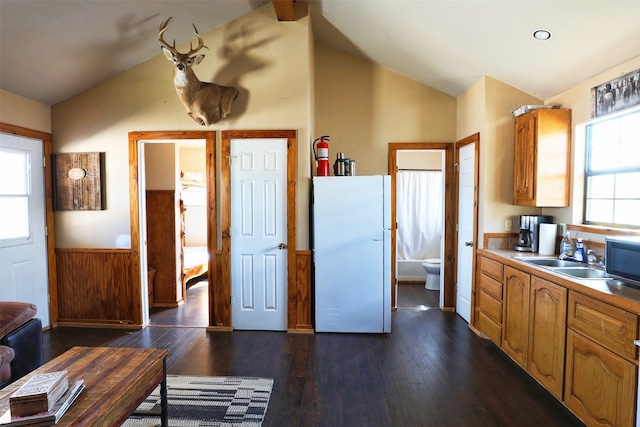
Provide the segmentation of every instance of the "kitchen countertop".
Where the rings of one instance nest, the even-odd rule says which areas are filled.
[[[571,277],[541,266],[525,262],[523,258],[558,258],[554,256],[520,252],[513,250],[479,249],[478,254],[533,275],[558,284],[572,290],[611,304],[640,316],[640,287],[617,283],[610,279],[584,279]]]

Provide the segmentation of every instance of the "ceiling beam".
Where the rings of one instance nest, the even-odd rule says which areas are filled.
[[[294,2],[296,0],[272,0],[273,5],[278,19],[280,21],[295,21]]]

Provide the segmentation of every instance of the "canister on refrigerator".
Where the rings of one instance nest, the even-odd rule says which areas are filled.
[[[337,176],[344,176],[345,174],[345,157],[343,152],[338,152],[336,156],[336,160],[334,164],[334,175]]]

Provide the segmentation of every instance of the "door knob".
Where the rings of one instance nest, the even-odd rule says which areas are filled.
[[[286,249],[287,247],[288,246],[284,243],[280,243],[278,246],[278,248],[282,250],[282,249]]]
[[[466,243],[465,241],[465,246],[473,246],[473,241],[467,241]]]

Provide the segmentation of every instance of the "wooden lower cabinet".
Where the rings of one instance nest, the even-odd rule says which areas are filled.
[[[527,369],[530,374],[558,399],[562,399],[564,375],[567,299],[567,289],[563,287],[532,275],[529,311],[529,325],[527,363]]]
[[[640,317],[636,314],[542,278],[483,256],[479,254],[476,287],[476,327],[493,341],[499,344],[502,350],[521,366],[556,398],[561,401],[589,427],[633,427],[635,423],[638,373],[638,350],[634,343],[640,332]]]
[[[590,297],[574,292],[569,292],[568,325],[571,329],[596,342],[608,349],[631,361],[637,361],[637,348],[634,344],[634,340],[638,338],[638,316]]]
[[[506,265],[504,271],[504,285],[503,332],[502,349],[512,358],[525,369],[527,368],[529,316],[530,288],[530,275]]]
[[[496,345],[500,345],[502,334],[501,336],[502,331],[500,325],[489,317],[485,312],[479,311],[477,318],[477,328],[492,340]]]
[[[564,399],[565,405],[589,426],[605,426],[632,427],[634,423],[635,405],[635,393],[638,371],[636,366],[632,363],[577,333],[569,329],[567,335],[567,354]]]
[[[542,385],[558,399],[562,399],[564,375],[567,299],[567,290],[563,287],[513,268],[505,266],[504,332],[502,346],[503,350],[525,369]]]
[[[476,328],[490,338],[496,345],[500,346],[502,342],[503,282],[503,265],[493,260],[479,256],[477,262],[478,267],[476,296],[475,301],[475,324]]]

